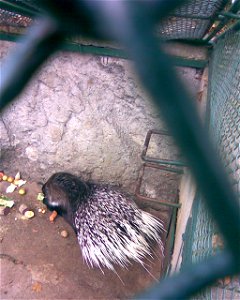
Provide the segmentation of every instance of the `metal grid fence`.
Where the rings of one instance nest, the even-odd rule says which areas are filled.
[[[225,167],[231,175],[231,180],[236,191],[240,196],[240,32],[231,31],[224,39],[220,40],[213,52],[212,67],[212,73],[210,101],[210,131],[221,156]]]
[[[159,28],[159,33],[163,39],[181,39],[192,40],[201,39],[205,35],[209,28],[212,22],[212,20],[216,18],[219,11],[223,9],[223,8],[227,1],[221,0],[212,0],[208,1],[194,0],[188,2],[175,10],[172,15],[162,22]]]
[[[227,2],[226,0],[188,0],[170,14],[171,15],[161,22],[157,27],[157,33],[162,38],[168,40],[178,39],[195,40],[203,39],[202,38],[208,31],[214,19],[217,19],[218,13],[223,9]],[[23,27],[28,26],[31,22],[31,20],[29,12],[31,11],[33,15],[42,11],[38,4],[38,1],[32,0],[27,1],[23,0],[13,0],[12,3],[15,7],[15,13],[0,8],[0,24]],[[18,12],[18,8],[23,9],[19,11],[23,13],[23,15],[19,14]]]
[[[0,9],[0,25],[4,25],[18,27],[24,27],[28,26],[31,22],[31,18],[27,17],[21,15],[16,13],[10,12]]]
[[[182,152],[185,156],[200,187],[206,203],[219,228],[227,246],[221,253],[190,268],[181,272],[180,274],[162,281],[144,294],[140,298],[155,299],[185,299],[208,285],[213,283],[219,278],[239,272],[240,260],[239,254],[240,246],[236,241],[240,240],[239,211],[239,204],[222,166],[208,138],[207,131],[202,127],[192,100],[178,79],[173,67],[173,61],[162,50],[153,32],[158,19],[161,20],[171,13],[170,18],[174,17],[174,10],[179,4],[179,0],[140,1],[136,3],[132,1],[109,1],[71,0],[51,0],[38,3],[46,13],[33,26],[21,44],[6,63],[2,78],[2,86],[0,90],[0,108],[2,109],[22,90],[33,74],[46,58],[59,48],[61,44],[66,37],[83,34],[92,38],[113,39],[121,44],[135,63],[135,69],[156,105],[161,111],[163,117]],[[239,64],[233,66],[235,76],[239,76]],[[239,56],[238,50],[234,61],[226,49],[226,51],[232,63],[236,61]],[[239,6],[239,0],[234,2],[234,14]],[[213,73],[211,79],[214,80],[214,62],[217,58],[213,56]],[[235,110],[239,113],[239,97]],[[223,86],[224,76],[217,85]],[[10,1],[0,1],[1,7]],[[236,132],[239,133],[239,123],[237,123]],[[15,12],[20,10],[15,7],[11,11]],[[232,86],[229,84],[232,90],[240,81]],[[213,1],[222,5],[223,1]],[[235,37],[239,42],[239,33]],[[220,47],[220,41],[214,52]],[[22,76],[17,76],[20,69]],[[18,1],[25,4],[29,1]],[[205,4],[211,0],[203,0]],[[220,59],[216,66],[222,63]],[[204,209],[200,215],[204,216]],[[225,216],[229,216],[228,223]],[[214,22],[214,17],[209,24]],[[239,139],[239,134],[234,137]],[[211,16],[215,15],[215,11]]]
[[[227,33],[224,38],[220,39],[216,44],[213,52],[210,67],[210,72],[211,76],[210,80],[209,97],[209,130],[217,150],[229,175],[232,185],[239,197],[240,203],[240,31],[231,30]],[[183,251],[183,259],[182,268],[186,267],[190,262],[195,263],[203,260],[207,257],[215,254],[223,248],[223,243],[219,235],[219,231],[209,213],[201,196],[197,195],[194,203],[191,220],[188,225],[185,235],[185,243]],[[231,279],[227,278],[217,282],[216,287],[206,290],[198,295],[197,299],[240,299],[240,276]],[[237,239],[235,243],[240,243]],[[228,222],[227,215],[226,222]]]

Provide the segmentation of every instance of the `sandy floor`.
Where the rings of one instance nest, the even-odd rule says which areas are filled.
[[[58,217],[54,223],[49,222],[49,211],[43,214],[37,210],[44,207],[42,203],[36,199],[37,193],[41,191],[41,186],[35,183],[26,183],[27,193],[25,196],[21,196],[16,192],[7,195],[15,201],[15,204],[8,215],[0,217],[1,277],[1,299],[126,299],[138,293],[155,282],[151,275],[139,265],[135,264],[131,265],[128,270],[124,269],[116,268],[121,280],[111,271],[105,270],[103,275],[99,269],[89,269],[82,259],[81,253],[73,230],[66,224],[62,218]],[[150,265],[148,269],[154,277],[160,278],[161,272],[161,257],[156,257],[153,262],[148,262]],[[22,203],[27,204],[35,213],[35,217],[29,220],[24,218],[18,211],[19,207]],[[0,182],[0,194],[6,190],[7,182]],[[60,233],[65,228],[69,233],[68,238],[63,238]]]

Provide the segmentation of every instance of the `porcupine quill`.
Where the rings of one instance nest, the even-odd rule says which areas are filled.
[[[102,268],[105,267],[115,272],[114,264],[126,268],[131,262],[131,260],[138,262],[152,275],[147,269],[143,261],[144,257],[152,256],[151,242],[157,242],[163,255],[163,244],[161,240],[160,233],[165,230],[160,220],[148,213],[138,208],[136,204],[123,193],[115,188],[109,186],[82,181],[79,177],[63,172],[53,174],[43,186],[42,190],[44,195],[43,203],[51,210],[56,210],[73,228],[76,233],[83,257],[89,267],[98,267],[103,272]]]

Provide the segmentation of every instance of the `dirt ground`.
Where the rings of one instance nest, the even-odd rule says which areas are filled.
[[[58,216],[54,223],[50,223],[49,218],[50,214],[49,210],[44,214],[38,211],[39,208],[45,208],[41,201],[36,199],[37,195],[41,190],[41,185],[36,183],[26,183],[27,194],[23,196],[19,195],[17,191],[6,195],[14,200],[15,204],[8,215],[0,217],[1,277],[1,299],[123,299],[130,298],[156,282],[154,278],[161,278],[161,273],[162,259],[158,253],[152,262],[147,262],[149,266],[148,269],[152,276],[141,266],[134,263],[127,269],[116,268],[121,281],[116,274],[108,270],[104,270],[104,275],[99,269],[89,269],[82,259],[81,252],[75,234],[68,224]],[[24,219],[19,210],[19,206],[24,203],[35,212],[35,217],[31,219]],[[2,181],[0,184],[0,193],[5,194],[6,187],[10,184]],[[63,238],[59,233],[64,229],[69,232],[68,238]]]

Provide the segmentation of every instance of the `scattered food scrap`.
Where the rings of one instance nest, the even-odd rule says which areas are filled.
[[[40,208],[39,207],[38,212],[44,214],[46,213],[46,210],[42,208]]]
[[[69,234],[66,230],[62,230],[60,234],[61,234],[62,237],[67,238]]]
[[[0,199],[0,216],[5,216],[9,214],[12,206],[14,205],[14,201],[10,200],[12,201],[8,201]]]
[[[27,219],[30,219],[34,217],[35,215],[33,211],[29,210],[25,212],[24,215]]]
[[[41,292],[42,288],[42,287],[41,283],[37,282],[35,282],[32,286],[32,290],[35,292]]]
[[[55,211],[53,211],[49,218],[50,222],[54,222],[54,220],[55,220],[57,216],[57,212]]]
[[[18,172],[15,176],[15,180],[20,180],[21,178],[20,172]]]
[[[7,187],[6,192],[6,193],[10,193],[14,192],[14,190],[18,187],[14,184],[12,183]]]
[[[7,180],[9,183],[13,183],[14,179],[13,177],[9,176],[7,179]]]
[[[28,208],[25,204],[21,204],[19,208],[19,212],[23,215],[28,219],[29,219],[33,218],[35,214],[34,213],[33,211]]]
[[[18,180],[14,180],[14,184],[18,186],[19,187],[20,187],[25,184],[26,184],[27,181],[25,180],[20,179]]]
[[[26,180],[22,180],[21,177],[20,172],[19,172],[14,176],[16,177],[9,176],[3,173],[5,172],[1,171],[0,174],[0,181],[5,181],[10,183],[10,186],[7,187],[6,192],[6,193],[10,193],[14,192],[15,189],[20,187],[26,184]]]
[[[21,187],[28,181],[21,179],[21,175],[19,171],[15,176],[15,177],[5,174],[4,171],[0,171],[0,181],[5,181],[5,182],[10,184],[6,189],[6,193],[13,193],[16,189],[19,195],[24,195],[28,192],[27,191],[25,187]],[[0,215],[2,216],[6,215],[10,212],[10,208],[12,208],[14,204],[14,201],[7,197],[1,194],[0,199]],[[34,217],[35,215],[34,211],[28,208],[26,204],[21,204],[19,208],[19,212],[22,214],[22,219],[30,219]],[[57,212],[53,211],[50,216],[49,218],[50,222],[54,222],[57,217]],[[37,195],[37,200],[39,201],[43,201],[44,197],[43,193],[39,192]],[[37,209],[39,213],[45,214],[46,212],[46,208],[41,207]],[[69,235],[67,231],[62,231],[60,236],[66,237]],[[17,220],[17,218],[14,219]]]
[[[5,216],[10,212],[10,208],[5,206],[0,206],[0,216]]]
[[[7,175],[3,175],[2,178],[3,181],[7,181],[8,177]]]
[[[1,195],[0,198],[0,206],[5,206],[11,208],[13,207],[14,203],[14,201],[7,197],[3,195]]]
[[[20,195],[25,195],[26,193],[26,189],[22,188],[20,188],[18,192]]]
[[[28,210],[28,209],[27,205],[23,204],[21,204],[19,208],[19,212],[22,214],[26,213],[24,212]]]
[[[37,198],[37,200],[42,201],[43,201],[44,197],[44,194],[42,193],[38,193]]]

